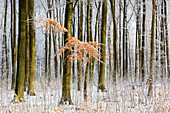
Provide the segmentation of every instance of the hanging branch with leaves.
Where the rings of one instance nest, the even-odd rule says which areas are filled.
[[[100,61],[101,55],[100,55],[98,50],[96,48],[102,49],[99,46],[102,44],[95,42],[82,42],[76,38],[72,36],[66,39],[68,41],[65,45],[65,46],[60,48],[58,52],[55,54],[59,54],[58,56],[58,60],[63,52],[67,50],[71,51],[72,54],[71,55],[67,55],[67,58],[72,61],[78,60],[79,61],[83,61],[84,63],[86,62],[90,62],[90,58],[92,57],[96,59],[98,61],[102,63],[104,62]],[[43,32],[50,30],[50,29],[57,33],[61,32],[62,33],[68,32],[68,30],[59,24],[57,21],[49,19],[44,20],[42,19],[38,19],[40,20],[35,20],[36,23],[40,23],[42,24],[41,27],[37,27],[37,29],[40,29],[41,28]],[[89,55],[89,57],[87,57],[85,56],[87,55]],[[55,57],[58,55],[53,56]],[[85,54],[86,54],[86,55],[83,55]]]

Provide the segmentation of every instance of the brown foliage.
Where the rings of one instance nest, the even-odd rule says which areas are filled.
[[[68,32],[68,30],[62,26],[56,21],[51,19],[47,19],[43,20],[44,19],[38,19],[40,20],[35,20],[36,23],[41,23],[41,28],[43,31],[43,32],[47,31],[52,30],[57,33],[62,32],[60,33]],[[40,29],[40,27],[37,27],[37,29]]]
[[[100,47],[98,47],[102,44],[95,42],[82,42],[76,38],[72,36],[66,39],[67,42],[64,47],[61,47],[59,51],[55,54],[59,54],[58,57],[59,58],[63,52],[67,50],[71,51],[71,55],[67,55],[67,58],[72,61],[79,60],[77,61],[90,62],[90,58],[92,57],[96,59],[98,61],[102,63],[103,63],[100,59],[101,56],[96,48],[96,47],[100,49]],[[35,21],[37,23],[41,23],[42,25],[41,24],[41,29],[43,29],[43,32],[47,31],[52,30],[57,33],[61,32],[63,33],[68,32],[68,30],[62,26],[56,21],[50,19],[42,20],[44,19],[40,19]],[[37,27],[37,29],[40,29],[40,27]],[[88,55],[89,57],[85,56]],[[53,56],[56,57],[56,56],[57,55]]]
[[[102,64],[103,62],[98,59],[102,56],[98,53],[98,51],[95,47],[101,48],[99,46],[100,44],[96,42],[85,42],[87,43],[82,42],[76,38],[74,37],[69,37],[71,38],[67,38],[67,42],[68,41],[65,45],[65,46],[60,48],[60,50],[56,53],[59,54],[58,58],[60,57],[62,53],[66,50],[68,50],[72,52],[72,54],[67,56],[67,58],[71,60],[71,61],[75,61],[76,60],[86,62],[90,62],[90,60],[88,60],[92,57],[101,62]],[[89,59],[87,56],[86,58],[86,54],[85,56],[84,53],[89,55]]]

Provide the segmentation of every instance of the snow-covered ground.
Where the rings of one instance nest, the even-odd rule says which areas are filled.
[[[28,113],[26,112],[35,113],[56,113],[54,112],[63,113],[118,113],[154,113],[152,112],[159,113],[169,113],[170,111],[170,83],[166,82],[156,82],[154,85],[154,93],[153,97],[148,97],[147,95],[148,89],[148,85],[135,84],[131,85],[132,84],[126,81],[122,82],[119,82],[116,86],[114,85],[110,85],[109,86],[110,82],[107,82],[107,92],[97,92],[97,90],[96,83],[91,83],[89,84],[88,95],[88,100],[84,102],[83,95],[83,91],[77,91],[77,86],[76,84],[72,84],[71,94],[74,105],[58,105],[59,102],[61,97],[61,83],[62,82],[58,81],[56,82],[52,82],[48,88],[46,89],[43,83],[36,82],[35,84],[35,88],[36,96],[29,96],[25,94],[25,98],[26,102],[20,103],[12,103],[12,101],[14,97],[14,92],[5,90],[5,87],[1,88],[0,109],[0,113]]]

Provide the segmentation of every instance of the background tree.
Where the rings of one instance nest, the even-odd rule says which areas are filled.
[[[151,96],[153,95],[153,78],[154,74],[153,76],[154,72],[153,74],[154,62],[154,39],[155,25],[155,0],[152,0],[152,20],[151,35],[151,51],[150,66],[150,78],[148,79],[149,81],[149,86],[148,95]]]
[[[99,33],[98,32],[99,27],[98,29],[99,23],[100,9],[101,5],[101,1],[99,1],[98,6],[96,1],[95,3],[97,10],[96,19],[95,28],[95,32],[94,41],[97,41],[97,37]],[[94,79],[95,69],[96,60],[94,59],[93,69],[92,76]],[[97,33],[98,33],[98,34],[97,35]]]
[[[145,29],[146,25],[145,27],[146,15],[146,5],[145,0],[143,0],[143,15],[142,28],[142,52],[141,59],[142,57],[141,63],[142,77],[142,83],[144,81],[145,75]]]
[[[78,21],[80,21],[78,27],[79,28],[78,35],[79,38],[78,38],[80,41],[82,41],[82,37],[83,37],[83,1],[81,0],[80,2],[82,3],[80,3],[80,17],[78,16],[79,17],[79,20]],[[80,91],[81,90],[81,79],[82,77],[81,77],[82,76],[82,62],[81,61],[78,61],[78,91]],[[79,15],[79,14],[78,15]]]
[[[13,5],[14,14],[12,15],[11,16],[15,15],[14,16],[14,21],[13,19],[14,23],[14,37],[13,38],[11,37],[12,42],[11,40],[12,44],[11,42],[12,50],[12,80],[11,89],[14,90],[15,88],[15,84],[16,78],[15,80],[16,76],[15,78],[16,72],[16,62],[17,56],[16,41],[16,23],[17,25],[16,16],[16,0],[14,0]],[[12,14],[12,10],[11,9],[11,14]],[[12,17],[11,18],[12,21]]]
[[[135,79],[137,78],[137,75],[138,71],[140,76],[141,74],[141,1],[139,0],[136,1],[137,6],[136,17],[136,53],[135,68],[135,74],[136,78]],[[139,80],[141,78],[139,75]],[[138,60],[138,64],[137,62]]]
[[[102,42],[101,49],[101,56],[102,54],[101,59],[101,61],[105,63],[101,63],[100,66],[100,70],[98,84],[98,90],[100,89],[102,91],[106,91],[105,86],[105,70],[106,56],[106,33],[107,19],[107,0],[105,0],[103,1],[102,10],[102,24],[101,39],[101,44]]]
[[[122,70],[123,72],[123,76],[124,78],[127,73],[127,67],[126,63],[127,65],[127,60],[126,55],[127,57],[126,52],[127,54],[126,49],[127,45],[126,47],[127,42],[126,38],[127,40],[126,35],[126,31],[127,27],[126,29],[127,19],[127,2],[128,1],[124,0],[124,4],[123,13],[124,11],[123,16],[123,70]]]
[[[55,54],[57,51],[57,43],[56,38],[57,40],[57,33],[56,35],[54,31],[52,31],[53,38],[54,52]],[[55,65],[54,63],[55,67],[55,76],[57,80],[58,77],[58,61],[56,56],[54,59]],[[56,8],[54,9],[53,10],[53,17],[54,19],[56,15],[56,18],[59,23],[59,16],[58,12],[59,14],[59,10],[60,9]],[[54,0],[52,0],[53,8],[55,6],[55,2],[58,3],[60,3],[56,0],[54,3]],[[58,37],[59,41],[58,40],[59,44],[59,49],[60,47],[60,33],[58,33]],[[56,14],[55,16],[55,12],[56,10]]]
[[[6,63],[6,68],[7,72],[6,77],[6,88],[8,91],[8,84],[9,72],[9,68],[8,57],[8,53],[7,40],[7,34],[6,30],[7,26],[6,28],[7,22],[7,11],[8,5],[8,1],[6,0],[5,7],[5,12],[4,25],[4,30],[3,43],[5,46],[4,50],[5,49]],[[3,65],[3,64],[2,63],[2,65]]]
[[[117,53],[118,55],[117,50],[117,29],[116,24],[115,9],[115,0],[110,0],[111,6],[112,15],[113,21],[113,54],[114,68],[114,74],[113,75],[114,81],[116,84],[116,80],[117,78],[116,79],[117,72],[118,62],[117,64],[118,60]]]
[[[121,49],[122,51],[122,47],[121,44],[122,46],[121,42],[122,44],[121,36],[122,38],[121,33],[122,27],[121,29],[122,24],[121,26],[122,22],[122,0],[119,0],[119,66],[120,72],[119,70],[120,76],[121,78],[122,76],[122,57],[121,59],[122,55],[121,53],[122,53]]]
[[[163,9],[164,5],[164,4],[163,0],[160,2],[162,2],[161,5],[161,13],[160,28],[161,31],[160,32],[161,37],[160,38],[161,43],[160,44],[160,54],[161,52],[160,57],[160,61],[161,65],[160,69],[161,67],[160,74],[162,75],[160,75],[162,79],[165,74],[165,45],[164,47],[165,43],[165,36],[164,21],[164,15],[163,17],[164,13],[164,7]]]
[[[90,66],[90,62],[87,62],[86,67],[85,75],[84,88],[84,99],[87,100],[87,89],[88,85],[89,73]],[[90,42],[90,0],[87,0],[87,42]],[[90,59],[90,58],[88,55],[89,59]]]
[[[50,83],[51,79],[51,42],[52,34],[51,36],[52,31],[50,28],[49,33],[49,37],[48,35],[49,41],[47,42],[49,42],[48,46],[49,46],[48,50],[49,49],[48,51],[49,53],[48,60],[48,83]],[[51,0],[48,0],[48,12],[50,13],[47,13],[48,16],[51,20],[52,16],[52,10],[51,12],[52,9]]]
[[[166,42],[166,48],[167,62],[167,66],[168,74],[166,75],[169,75],[168,78],[170,78],[170,62],[169,59],[170,58],[169,55],[169,43],[168,36],[169,38],[168,33],[168,24],[167,11],[167,2],[168,1],[164,0],[164,12],[165,18],[164,23],[165,21],[165,36],[166,40],[165,38]]]

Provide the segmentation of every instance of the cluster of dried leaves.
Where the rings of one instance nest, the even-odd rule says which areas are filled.
[[[86,62],[90,62],[90,58],[92,57],[99,61],[99,62],[103,63],[104,62],[100,61],[100,58],[101,56],[96,48],[96,47],[100,49],[100,47],[98,46],[102,45],[96,42],[82,42],[76,38],[74,37],[70,37],[66,39],[67,42],[64,47],[59,48],[61,49],[56,53],[60,55],[57,57],[59,58],[63,52],[67,50],[71,51],[72,54],[71,55],[67,55],[67,57],[69,60],[74,61],[76,60]],[[89,56],[84,55],[86,54]]]
[[[43,32],[51,30],[57,33],[61,33],[59,32],[63,33],[68,32],[68,30],[62,26],[56,21],[51,19],[44,19],[46,20],[42,19],[35,20],[36,23],[41,23],[41,27],[37,27],[37,29],[41,29],[40,28],[44,31]]]
[[[67,42],[64,47],[61,47],[59,51],[56,53],[59,54],[58,57],[59,58],[63,52],[67,50],[71,51],[71,55],[67,55],[67,59],[72,60],[70,61],[74,61],[76,60],[86,62],[90,62],[91,57],[95,58],[98,61],[102,63],[104,62],[100,61],[101,55],[100,55],[98,50],[95,48],[99,48],[100,50],[100,47],[98,47],[102,44],[95,42],[82,42],[76,38],[72,36],[66,39]],[[52,30],[57,33],[61,32],[62,33],[68,32],[68,30],[62,26],[56,21],[54,20],[48,19],[42,20],[44,19],[40,19],[35,21],[37,23],[41,23],[42,25],[41,24],[41,29],[43,29],[43,32],[47,31]],[[40,27],[37,27],[37,29],[40,29]],[[56,55],[55,56],[56,58]]]

